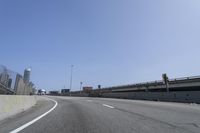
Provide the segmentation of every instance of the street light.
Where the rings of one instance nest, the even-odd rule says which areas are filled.
[[[83,82],[80,82],[80,93],[81,95],[82,86]]]
[[[71,65],[71,70],[70,83],[70,92],[72,88],[72,80],[73,76],[72,78],[73,74],[73,69],[74,65]]]

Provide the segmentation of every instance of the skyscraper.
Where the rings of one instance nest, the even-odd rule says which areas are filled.
[[[6,86],[8,85],[9,75],[6,69],[4,72],[0,74],[0,82]]]
[[[24,70],[24,74],[23,78],[25,83],[28,83],[30,80],[31,69],[29,68],[28,68]]]
[[[12,78],[9,78],[8,81],[8,88],[11,88],[12,86]]]

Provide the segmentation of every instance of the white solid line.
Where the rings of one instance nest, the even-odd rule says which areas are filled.
[[[54,99],[46,98],[48,99],[56,103],[55,104],[53,107],[54,108],[52,108],[48,111],[40,116],[27,123],[16,129],[10,132],[11,133],[17,133],[22,130],[31,125],[45,116],[55,109],[57,105],[57,101],[53,100]]]
[[[115,107],[105,104],[101,104],[104,106],[110,108],[115,108]]]

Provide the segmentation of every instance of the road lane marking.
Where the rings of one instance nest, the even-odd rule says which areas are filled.
[[[105,104],[101,104],[104,106],[109,108],[113,108],[111,109],[115,108],[115,107]]]
[[[14,130],[9,133],[17,133],[29,126],[36,122],[48,114],[55,109],[58,103],[56,103],[58,102],[54,100],[49,98],[45,98],[48,99],[54,102],[55,104],[52,108],[43,114],[41,115],[29,122]]]
[[[92,100],[91,100],[87,100],[85,101],[92,102]]]

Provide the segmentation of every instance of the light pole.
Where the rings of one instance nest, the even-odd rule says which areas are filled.
[[[70,92],[72,88],[72,80],[73,76],[72,78],[73,74],[73,69],[74,65],[71,65],[71,70],[70,83]]]
[[[82,86],[83,82],[80,82],[80,93],[81,95]]]

